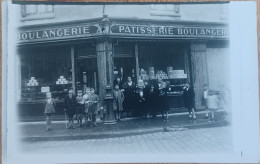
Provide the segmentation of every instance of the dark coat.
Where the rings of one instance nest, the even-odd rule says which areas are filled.
[[[184,104],[186,108],[193,108],[194,106],[194,100],[195,94],[193,88],[189,87],[188,91],[187,89],[185,89],[183,90],[183,94]]]
[[[151,113],[156,113],[158,110],[158,104],[159,92],[158,88],[154,88],[152,91],[150,90],[148,102],[148,105],[151,111]]]
[[[159,89],[158,102],[158,108],[160,112],[167,111],[169,110],[168,105],[167,93],[166,89]]]
[[[134,109],[135,95],[135,83],[132,83],[131,87],[127,82],[126,82],[123,87],[124,89],[124,93],[125,99],[123,103],[124,109],[128,110],[132,110]]]
[[[74,95],[72,95],[71,99],[68,94],[65,98],[64,102],[65,110],[66,108],[66,113],[68,116],[72,116],[75,115],[77,102],[76,100],[76,96]]]
[[[137,116],[142,116],[146,113],[148,108],[147,103],[148,98],[146,94],[143,92],[143,96],[141,96],[139,92],[135,94],[136,110],[135,112]]]
[[[84,112],[84,100],[83,96],[77,96],[76,99],[77,103],[76,108],[76,114],[83,114]]]

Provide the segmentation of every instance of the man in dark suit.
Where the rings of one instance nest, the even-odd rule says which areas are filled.
[[[196,119],[196,117],[194,107],[194,98],[195,96],[193,88],[191,87],[189,83],[186,83],[184,87],[183,88],[183,94],[184,104],[185,106],[188,110],[189,114],[189,118],[191,119],[193,119],[191,118]]]
[[[68,116],[69,126],[66,128],[70,129],[74,129],[74,122],[73,118],[76,113],[76,111],[75,111],[77,100],[76,102],[76,97],[73,93],[73,89],[69,89],[68,95],[65,98],[64,102],[65,110],[65,114]]]

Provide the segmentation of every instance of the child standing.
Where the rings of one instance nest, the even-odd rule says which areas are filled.
[[[210,91],[208,85],[204,84],[203,99],[205,104],[206,110],[206,117],[208,120],[209,116],[209,112],[211,112],[211,119],[208,121],[210,122],[214,120],[215,118],[215,109],[216,111],[218,107],[217,100],[218,99],[216,94],[214,94],[210,93]]]
[[[189,114],[189,118],[192,119],[192,117],[195,121],[196,118],[194,106],[194,100],[195,94],[193,88],[191,88],[189,83],[186,83],[183,89],[183,93],[184,103],[185,106],[188,110]]]
[[[54,112],[55,114],[55,108],[56,104],[54,99],[52,99],[52,96],[50,92],[47,92],[46,95],[45,108],[44,113],[46,117],[46,124],[47,126],[46,131],[48,131],[52,130],[51,125],[51,117]]]
[[[88,111],[89,109],[88,113],[91,117],[92,118],[92,122],[91,126],[97,126],[96,123],[96,116],[98,113],[98,106],[97,108],[99,99],[98,97],[95,93],[95,92],[94,88],[91,88],[90,91],[89,100],[88,107]]]
[[[124,99],[124,95],[122,91],[120,89],[119,84],[115,84],[115,88],[113,92],[113,105],[115,117],[117,121],[120,121],[121,120],[121,116],[123,109],[123,104],[122,106]]]
[[[89,112],[88,114],[89,108],[89,103],[90,89],[88,86],[86,89],[85,95],[83,96],[84,102],[84,106],[85,120],[85,126],[87,126],[89,117]]]
[[[76,110],[76,115],[78,122],[79,126],[82,127],[82,121],[84,110],[84,100],[82,90],[78,90],[76,99],[77,103]]]

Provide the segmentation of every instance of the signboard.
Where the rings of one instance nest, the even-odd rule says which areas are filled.
[[[169,71],[168,75],[169,73],[169,79],[183,79],[187,78],[187,74],[184,73],[184,70],[173,70]]]
[[[50,87],[46,86],[48,87],[41,87],[41,92],[45,93],[50,92]]]
[[[213,27],[202,27],[204,26],[198,27],[192,27],[186,26],[188,27],[178,26],[167,26],[147,25],[126,25],[120,24],[122,25],[113,25],[111,28],[111,33],[117,35],[117,34],[121,35],[138,36],[148,36],[175,37],[224,37],[228,37],[229,33],[227,28]]]
[[[155,37],[162,38],[195,38],[193,39],[202,38],[228,38],[229,33],[227,28],[223,27],[219,27],[209,26],[207,27],[203,25],[180,25],[182,24],[177,25],[167,26],[158,25],[126,24],[112,24],[108,33],[107,36],[116,37],[116,38],[125,37],[137,37],[135,38],[146,37],[150,38],[152,37],[157,38]],[[101,30],[101,26],[97,23],[92,24],[80,23],[76,25],[61,25],[61,27],[56,26],[45,28],[37,26],[30,29],[27,27],[28,30],[24,29],[19,32],[17,36],[19,43],[30,43],[42,41],[50,41],[66,39],[75,39],[85,37],[100,37],[102,34]]]
[[[18,41],[29,41],[48,40],[58,39],[69,38],[74,38],[88,36],[95,35],[99,34],[99,27],[94,25],[80,25],[82,26],[63,27],[57,28],[53,28],[41,30],[33,30],[21,32],[18,35]]]

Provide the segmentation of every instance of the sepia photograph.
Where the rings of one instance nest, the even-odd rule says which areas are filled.
[[[258,82],[254,81],[251,85],[254,91],[248,90],[248,93],[254,92],[253,104],[241,96],[241,101],[234,96],[245,95],[243,87],[248,85],[239,80],[243,79],[244,74],[249,75],[248,81],[257,79],[257,57],[256,38],[252,50],[252,56],[254,63],[244,66],[239,54],[232,53],[232,46],[239,36],[231,37],[237,34],[231,26],[232,18],[230,13],[231,3],[227,2],[217,3],[101,3],[92,4],[82,3],[34,2],[13,1],[7,2],[8,54],[5,58],[9,69],[6,74],[7,78],[6,124],[8,130],[6,136],[7,159],[10,163],[23,158],[25,163],[37,163],[102,162],[180,162],[200,162],[225,161],[224,155],[231,158],[231,154],[235,152],[236,161],[243,157],[243,147],[237,146],[236,138],[244,138],[236,122],[246,122],[244,112],[236,106],[245,106],[244,101],[252,104],[252,118],[259,127]],[[255,6],[252,2],[247,8],[255,12]],[[248,74],[244,72],[256,66],[256,70]],[[232,84],[238,84],[241,90],[236,90],[237,86]],[[218,160],[218,153],[224,157]],[[256,35],[256,29],[251,31]],[[241,73],[238,78],[235,73]],[[238,71],[245,67],[245,71]],[[255,154],[260,151],[255,149]],[[240,60],[237,64],[236,58]]]

